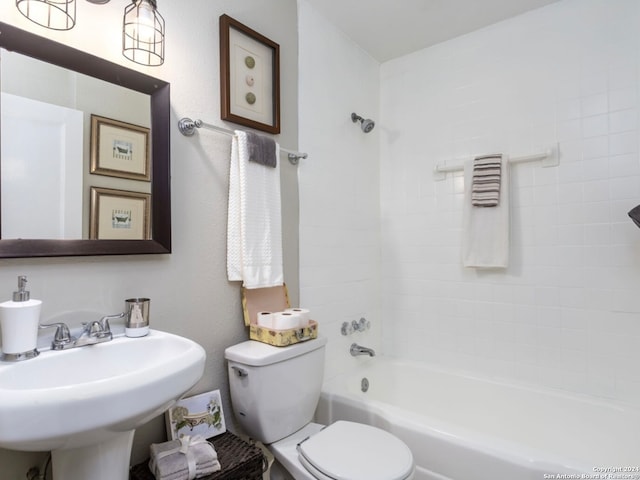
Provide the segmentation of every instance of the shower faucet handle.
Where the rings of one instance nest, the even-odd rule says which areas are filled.
[[[343,336],[349,335],[355,332],[355,331],[359,331],[363,332],[371,328],[371,322],[367,320],[362,316],[359,321],[354,320],[350,323],[344,321],[341,327],[341,332]]]
[[[352,334],[354,331],[353,325],[351,323],[344,321],[341,327],[341,333],[344,337],[345,336]]]
[[[371,327],[371,323],[363,317],[361,317],[359,321],[353,320],[352,323],[353,329],[356,331],[363,331],[367,330]]]

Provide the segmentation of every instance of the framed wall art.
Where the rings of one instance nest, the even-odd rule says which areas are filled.
[[[151,194],[95,187],[91,187],[90,229],[89,234],[89,239],[132,240],[147,240],[151,239],[150,218],[150,206]]]
[[[227,15],[221,15],[220,20],[220,61],[221,83],[221,119],[274,134],[280,133],[280,89],[279,66],[279,45]]]
[[[151,177],[150,166],[150,150],[149,146],[150,136],[150,129],[148,128],[91,114],[91,173],[110,176],[137,180],[150,181]]]
[[[179,400],[175,405],[168,410],[165,415],[165,423],[167,431],[167,437],[171,440],[179,439],[181,435],[201,435],[205,438],[210,438],[225,432],[226,428],[220,393],[219,389],[210,392]]]

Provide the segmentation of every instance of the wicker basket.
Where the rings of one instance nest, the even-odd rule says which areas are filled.
[[[208,440],[213,444],[218,456],[222,469],[215,473],[201,478],[200,480],[262,480],[262,476],[265,463],[264,457],[262,451],[256,446],[248,443],[242,440],[229,431]],[[143,463],[133,466],[130,471],[130,480],[155,480],[155,476],[150,471],[147,466],[148,462]]]

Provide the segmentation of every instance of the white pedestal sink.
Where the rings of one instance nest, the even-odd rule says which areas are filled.
[[[117,337],[109,342],[61,351],[44,351],[38,357],[18,363],[0,362],[0,447],[25,451],[52,451],[53,480],[127,480],[132,442],[135,429],[166,410],[179,398],[198,382],[203,373],[206,355],[202,347],[189,339],[152,329],[148,335],[140,338]]]

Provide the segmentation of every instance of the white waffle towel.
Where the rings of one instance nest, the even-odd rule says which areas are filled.
[[[249,147],[246,132],[236,130],[232,140],[227,234],[227,272],[229,281],[242,281],[245,288],[262,288],[283,285],[284,280],[283,265],[281,211],[280,180],[279,162],[272,168],[249,160]],[[276,142],[276,159],[279,158],[279,147]]]

